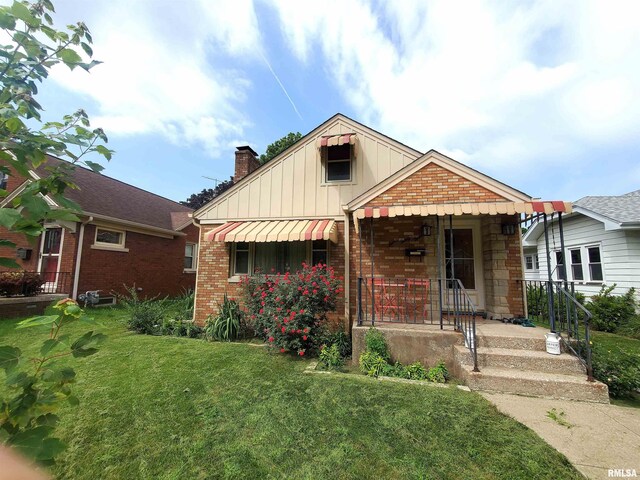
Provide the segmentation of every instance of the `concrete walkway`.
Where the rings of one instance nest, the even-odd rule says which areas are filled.
[[[605,479],[610,478],[608,471],[612,469],[634,470],[640,478],[640,409],[601,404],[563,400],[557,400],[483,392],[483,396],[495,405],[501,411],[532,429],[549,444],[566,456],[571,463],[583,474],[590,479]],[[553,409],[565,421],[571,424],[571,428],[561,425],[546,415]]]

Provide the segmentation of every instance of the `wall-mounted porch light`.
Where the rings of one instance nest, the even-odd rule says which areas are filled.
[[[502,227],[502,234],[505,235],[515,235],[516,231],[516,225],[512,223],[507,223],[509,224],[502,224],[501,229]]]
[[[427,224],[423,224],[421,228],[421,233],[423,237],[426,236],[431,236],[431,226]]]

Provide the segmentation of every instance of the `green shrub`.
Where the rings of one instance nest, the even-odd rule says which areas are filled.
[[[183,318],[183,317],[179,315],[173,319],[164,319],[163,322],[160,333],[162,335],[169,335],[178,337],[199,338],[203,335],[203,328],[195,324],[192,320]]]
[[[352,350],[352,345],[351,338],[348,334],[341,330],[328,336],[326,344],[331,346],[332,345],[336,346],[342,358],[346,358],[351,356]]]
[[[15,272],[0,272],[0,296],[13,296],[17,295],[32,296],[40,292],[41,287],[44,283],[43,277],[36,273],[22,272],[19,271]]]
[[[194,290],[186,290],[179,296],[171,300],[171,304],[172,308],[176,310],[176,316],[186,319],[193,319],[194,299]]]
[[[427,378],[428,372],[420,362],[417,361],[412,364],[408,365],[405,370],[406,372],[406,378],[414,380],[423,380]]]
[[[336,310],[338,296],[342,291],[341,282],[332,268],[324,265],[310,266],[303,264],[302,269],[294,274],[289,273],[272,275],[256,275],[247,277],[243,284],[245,304],[249,313],[249,317],[257,335],[282,352],[290,352],[302,356],[306,354],[316,354],[326,338],[327,332],[327,313]]]
[[[386,361],[389,361],[390,357],[387,344],[383,334],[376,328],[372,327],[366,332],[365,337],[365,350],[372,352],[378,355]]]
[[[344,365],[344,360],[336,343],[332,345],[322,348],[319,355],[319,359],[318,366],[323,369],[328,370],[337,370],[341,369]]]
[[[622,397],[629,396],[634,392],[640,389],[640,354],[629,352],[619,347],[614,347],[607,349],[595,343],[592,348],[592,362],[595,378],[608,385],[610,395],[614,397]]]
[[[118,303],[123,306],[129,315],[127,322],[127,328],[141,334],[158,335],[162,334],[163,325],[166,314],[168,302],[167,298],[159,299],[157,297],[149,298],[140,298],[135,286],[131,287],[124,286],[129,295],[117,295]]]
[[[209,317],[206,323],[205,330],[205,337],[210,340],[227,341],[231,341],[239,338],[243,328],[243,313],[237,301],[231,299],[225,294],[223,299],[223,303],[219,305],[219,314],[215,317]]]
[[[434,367],[430,368],[427,374],[427,378],[431,381],[437,383],[446,383],[450,376],[445,364],[444,361],[439,361]]]
[[[609,287],[603,285],[599,293],[593,296],[587,306],[588,310],[593,314],[591,325],[594,329],[612,333],[616,332],[620,329],[624,329],[628,325],[637,322],[637,302],[635,298],[635,289],[631,288],[623,295],[613,295],[612,292],[616,287],[616,283]]]
[[[388,364],[387,360],[378,354],[374,352],[369,350],[365,350],[361,355],[359,361],[360,368],[363,373],[369,376],[377,377],[385,373],[385,369],[387,369]]]

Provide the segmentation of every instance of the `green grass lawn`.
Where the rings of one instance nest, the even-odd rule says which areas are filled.
[[[310,360],[295,359],[247,344],[208,343],[201,340],[136,335],[125,330],[121,310],[98,310],[96,316],[103,323],[98,329],[109,336],[97,355],[73,361],[78,375],[74,389],[81,402],[79,407],[64,407],[58,433],[69,445],[52,471],[57,477],[80,479],[111,478],[115,479],[268,478],[397,478],[552,479],[582,478],[564,458],[526,427],[501,414],[479,395],[452,388],[437,388],[377,381],[360,375],[340,376],[302,374]],[[32,329],[14,330],[16,320],[0,320],[0,344],[13,344],[35,354],[46,332]],[[77,323],[68,329],[77,335],[83,331]]]

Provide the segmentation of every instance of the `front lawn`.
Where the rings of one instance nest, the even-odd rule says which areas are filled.
[[[436,388],[379,381],[361,376],[343,377],[303,374],[310,361],[267,352],[265,348],[247,344],[208,343],[201,340],[138,335],[125,331],[121,309],[91,311],[102,324],[98,329],[109,336],[97,355],[73,361],[79,378],[74,388],[81,406],[64,408],[58,432],[69,445],[52,471],[60,478],[151,478],[181,479],[202,478],[510,478],[581,478],[564,457],[541,440],[534,432],[500,413],[479,395],[452,388]],[[13,330],[18,320],[0,320],[0,344],[13,344],[34,354],[46,332],[32,329]],[[68,330],[76,334],[83,332],[77,323]]]

